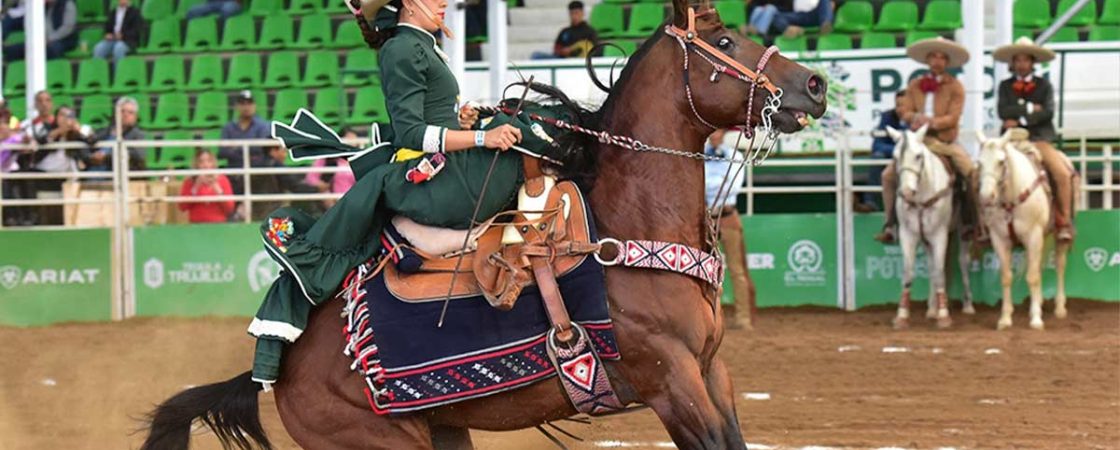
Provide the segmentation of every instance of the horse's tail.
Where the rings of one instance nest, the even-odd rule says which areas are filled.
[[[182,391],[158,406],[149,416],[149,434],[140,450],[187,450],[193,421],[198,418],[211,429],[226,449],[235,448],[250,450],[256,447],[267,450],[272,448],[260,421],[258,402],[258,392],[261,388],[260,384],[251,380],[251,372],[246,372],[226,381],[195,387]]]

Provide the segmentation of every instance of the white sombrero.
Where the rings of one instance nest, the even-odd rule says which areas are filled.
[[[994,59],[1001,62],[1010,63],[1016,54],[1025,54],[1033,57],[1035,61],[1040,63],[1052,60],[1056,57],[1055,52],[1037,44],[1030,38],[1024,36],[1016,40],[1013,44],[1001,46],[994,50],[993,55]]]
[[[916,42],[907,47],[907,56],[916,61],[925,64],[929,53],[936,51],[943,53],[948,56],[948,68],[954,68],[959,67],[965,64],[969,59],[969,53],[967,49],[959,44],[939,36],[932,38],[924,39]]]

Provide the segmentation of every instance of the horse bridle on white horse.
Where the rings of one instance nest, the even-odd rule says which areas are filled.
[[[955,175],[953,171],[947,170],[949,176],[949,180],[946,186],[932,195],[927,199],[922,201],[912,198],[914,195],[906,195],[905,191],[899,192],[899,198],[901,198],[909,205],[913,208],[923,211],[934,205],[941,199],[951,194],[953,186],[955,182]],[[901,174],[909,172],[915,175],[920,185],[924,168],[927,163],[924,156],[921,161],[921,167],[917,168],[909,167],[904,164],[899,164],[897,171]],[[902,141],[903,145],[899,150],[903,153],[909,146],[909,140],[905,136]]]
[[[1006,189],[1006,184],[1010,178],[1011,174],[1010,169],[1010,157],[1009,142],[1004,142],[999,146],[1004,155],[1000,176],[996,181],[997,185],[996,194],[994,201],[989,201],[986,199],[981,199],[981,206],[985,208],[1001,208],[1010,214],[1020,205],[1027,200],[1034,191],[1047,183],[1048,179],[1048,175],[1044,168],[1038,168],[1039,174],[1033,182],[1015,197],[1010,200],[1004,200]],[[991,178],[991,175],[987,173],[981,173],[982,178],[986,177]]]

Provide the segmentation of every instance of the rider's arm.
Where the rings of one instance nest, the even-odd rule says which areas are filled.
[[[918,114],[916,107],[918,104],[917,98],[925,95],[921,92],[919,78],[916,78],[906,87],[905,100],[900,112],[900,119],[906,123],[911,123]]]
[[[1013,93],[1011,81],[1007,79],[1000,84],[998,91],[997,113],[1000,120],[1012,120],[1019,122],[1022,117],[1026,115],[1026,110],[1025,106],[1018,103],[1017,96]]]
[[[1046,123],[1053,120],[1054,110],[1054,95],[1052,85],[1044,79],[1038,77],[1038,91],[1043,97],[1042,109],[1034,111],[1024,116],[1027,126],[1034,126],[1042,123]]]

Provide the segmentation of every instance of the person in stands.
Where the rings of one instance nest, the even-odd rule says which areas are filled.
[[[105,37],[93,47],[93,56],[98,58],[107,59],[115,63],[126,56],[130,52],[139,47],[140,35],[143,25],[140,11],[131,5],[131,0],[117,0],[117,6],[112,12],[105,26]]]
[[[138,125],[138,102],[130,97],[122,97],[116,101],[116,108],[120,114],[121,133],[123,140],[143,140],[145,135]],[[112,147],[103,147],[92,151],[84,157],[85,171],[112,171]],[[146,166],[146,148],[129,147],[129,166],[131,170],[143,170]],[[116,139],[117,125],[113,123],[99,132],[97,141],[111,141]]]
[[[187,21],[197,18],[215,14],[219,15],[219,22],[223,22],[230,17],[240,14],[243,8],[241,0],[207,0],[206,1],[192,7],[187,12],[186,17]]]
[[[77,8],[73,0],[45,0],[46,12],[45,16],[46,26],[46,59],[60,58],[66,53],[78,46],[77,19]],[[25,59],[25,43],[16,43],[3,46],[3,57],[5,62]]]
[[[534,52],[532,59],[569,58],[585,58],[598,41],[597,33],[585,20],[584,4],[578,0],[568,3],[569,26],[560,31],[557,37],[552,52]]]
[[[179,203],[179,209],[188,213],[190,223],[219,223],[226,222],[227,217],[233,212],[235,206],[233,200],[218,200],[214,201],[196,201]],[[201,174],[185,180],[180,191],[180,196],[188,197],[211,197],[232,195],[232,190],[229,179],[225,175],[219,174]],[[196,150],[194,161],[194,168],[200,170],[209,170],[218,169],[217,161],[213,153],[208,150],[200,148]]]
[[[220,138],[224,140],[268,139],[272,137],[269,123],[257,115],[257,108],[252,92],[248,90],[243,90],[238,93],[235,100],[235,118],[225,125],[221,131]],[[244,168],[244,156],[242,146],[221,147],[218,156],[228,162],[228,167],[235,168]],[[249,165],[255,167],[265,164],[267,157],[264,147],[255,146],[249,148]],[[240,194],[245,191],[241,176],[235,176],[231,178],[235,194]]]
[[[305,178],[305,184],[316,187],[322,192],[331,192],[337,194],[345,194],[356,182],[353,172],[349,168],[349,163],[346,158],[339,157],[335,158],[315,160],[313,167],[320,168],[329,165],[339,167],[342,171],[331,173],[309,172]],[[347,128],[341,135],[343,141],[351,141],[358,138],[357,132]],[[328,209],[336,203],[335,199],[322,200],[324,209]]]
[[[901,118],[902,112],[905,108],[906,90],[901,90],[895,93],[894,108],[881,112],[879,124],[872,133],[873,138],[871,152],[871,159],[892,159],[896,143],[892,140],[887,132],[887,128],[893,128],[897,130],[906,129],[906,125]],[[878,166],[869,166],[868,185],[882,186],[882,168]],[[872,192],[863,193],[861,204],[868,210],[878,210],[878,196]]]

